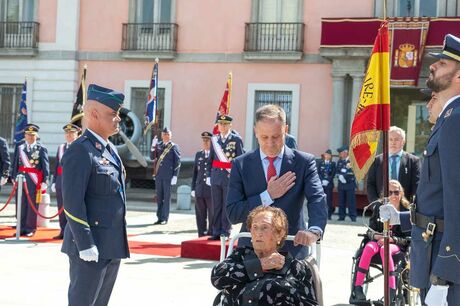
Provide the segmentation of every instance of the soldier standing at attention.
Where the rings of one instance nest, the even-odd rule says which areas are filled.
[[[348,213],[350,217],[352,222],[356,222],[357,213],[356,206],[355,192],[356,186],[356,181],[354,173],[351,167],[350,161],[348,155],[348,149],[347,145],[337,149],[340,158],[337,162],[337,169],[336,171],[338,179],[339,209],[339,216],[338,221],[344,221],[346,214],[346,208],[348,205]]]
[[[208,171],[207,179],[210,180],[213,206],[212,236],[208,240],[219,240],[221,235],[228,237],[230,234],[231,225],[227,215],[226,207],[227,201],[228,187],[232,160],[244,153],[242,138],[235,132],[231,132],[231,123],[233,119],[230,115],[222,115],[217,117],[217,121],[219,133],[211,138],[211,142],[210,159],[212,167]]]
[[[332,201],[333,192],[334,184],[333,180],[336,172],[336,163],[332,159],[332,151],[328,148],[321,156],[321,160],[317,163],[318,172],[324,192],[327,198],[328,212],[328,220],[331,220],[331,217],[334,212],[334,209]]]
[[[203,132],[201,135],[203,148],[196,153],[192,180],[191,193],[192,197],[195,197],[195,208],[198,236],[201,237],[207,235],[212,235],[212,229],[213,209],[211,193],[211,188],[207,179],[208,168],[210,167],[209,157],[210,153],[211,141],[212,134],[209,132]]]
[[[48,151],[37,141],[39,126],[32,124],[28,124],[25,128],[25,142],[19,145],[13,160],[12,175],[14,181],[19,173],[24,174],[24,179],[27,185],[28,197],[25,189],[23,191],[21,209],[21,234],[31,238],[35,233],[37,225],[37,215],[30,205],[33,205],[38,211],[38,205],[41,200],[41,194],[46,192],[47,186],[46,182],[49,176],[49,162]],[[30,198],[32,203],[28,203]]]
[[[8,145],[5,139],[0,137],[0,177],[1,175],[0,182],[0,188],[1,190],[1,186],[5,185],[8,179],[9,175],[10,160],[9,153]]]
[[[181,164],[180,159],[180,153],[178,145],[171,141],[172,134],[171,130],[166,127],[163,128],[161,135],[162,141],[158,142],[156,135],[152,141],[150,157],[154,163],[154,175],[157,200],[157,220],[153,225],[164,225],[168,223],[170,209],[171,195],[171,186],[176,185]]]
[[[51,186],[51,191],[56,193],[56,197],[58,209],[59,209],[63,206],[62,189],[62,167],[61,162],[63,155],[73,141],[77,139],[81,128],[74,124],[69,123],[63,126],[66,143],[59,145],[56,156],[56,164],[54,173],[53,178],[53,182]],[[63,239],[64,229],[67,222],[65,215],[65,213],[61,213],[59,216],[60,233],[52,239]]]
[[[126,228],[126,218],[125,169],[114,145],[108,140],[109,136],[119,133],[119,110],[124,99],[124,95],[113,90],[92,84],[88,88],[88,100],[84,106],[84,118],[86,129],[82,136],[75,140],[62,157],[62,187],[65,213],[67,218],[67,224],[65,228],[62,251],[68,255],[70,267],[70,283],[68,293],[68,306],[107,306],[111,293],[117,277],[121,259],[129,257],[129,252]]]

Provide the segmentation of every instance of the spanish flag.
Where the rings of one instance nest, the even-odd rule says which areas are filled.
[[[384,21],[379,30],[374,45],[361,91],[351,130],[350,145],[350,158],[353,170],[357,180],[361,180],[366,174],[374,160],[380,136],[380,131],[388,131],[390,124],[390,94],[389,53],[388,22]]]

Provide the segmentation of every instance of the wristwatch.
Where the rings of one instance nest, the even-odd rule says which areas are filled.
[[[441,286],[449,286],[451,283],[448,281],[442,279],[432,274],[430,276],[430,281],[432,285]]]
[[[322,235],[320,231],[315,229],[308,229],[307,231],[312,233],[316,235],[318,240],[320,240]]]

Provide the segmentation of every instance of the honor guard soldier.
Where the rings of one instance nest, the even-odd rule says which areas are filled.
[[[114,145],[107,139],[118,132],[120,119],[119,112],[124,99],[124,94],[103,87],[91,84],[88,88],[87,95],[88,100],[84,105],[84,118],[86,129],[82,136],[75,140],[62,157],[62,189],[64,208],[67,219],[67,224],[65,228],[62,251],[68,255],[70,267],[70,283],[68,293],[68,306],[104,306],[108,304],[113,287],[117,277],[121,259],[129,257],[129,252],[126,228],[126,218],[125,169]]]
[[[169,217],[171,197],[171,186],[176,185],[181,163],[180,160],[180,153],[178,145],[171,141],[172,134],[171,130],[166,127],[165,126],[161,133],[162,141],[158,142],[156,135],[152,141],[151,152],[150,156],[154,164],[154,175],[157,200],[157,220],[153,225],[163,225],[167,224]]]
[[[354,173],[351,167],[351,163],[348,156],[348,146],[343,146],[337,149],[339,155],[339,159],[337,162],[337,168],[336,172],[338,179],[339,210],[339,216],[338,221],[342,221],[345,220],[346,212],[346,208],[348,205],[348,213],[352,221],[355,222],[357,215],[355,193],[356,185],[356,181]]]
[[[331,217],[334,211],[332,200],[334,184],[333,180],[336,173],[336,163],[332,159],[332,151],[328,148],[321,156],[321,158],[317,164],[318,172],[324,192],[327,198],[328,212],[328,219],[331,220]]]
[[[212,235],[213,206],[212,204],[211,189],[209,181],[207,180],[208,170],[210,166],[210,159],[209,161],[212,134],[208,132],[201,133],[202,143],[202,149],[196,153],[194,165],[191,192],[192,197],[195,197],[195,210],[198,235],[200,237],[207,235]]]
[[[65,137],[66,143],[59,145],[56,156],[56,163],[55,170],[53,176],[53,182],[51,186],[51,191],[56,193],[56,197],[58,208],[59,210],[63,206],[62,189],[62,166],[61,161],[63,156],[65,152],[73,141],[77,139],[80,132],[81,128],[74,124],[69,123],[65,125],[64,124],[63,129],[65,133]],[[60,233],[52,239],[63,239],[64,229],[67,222],[65,215],[65,213],[61,213],[59,216]]]
[[[460,128],[460,38],[448,34],[445,38],[442,53],[429,53],[439,59],[429,67],[430,72],[426,85],[437,94],[437,103],[440,103],[441,111],[431,132],[425,149],[420,179],[411,213],[403,213],[399,214],[389,205],[381,206],[380,213],[382,220],[389,220],[391,224],[401,224],[402,228],[410,229],[412,223],[410,265],[410,285],[420,289],[421,301],[423,305],[460,305],[460,236],[459,225],[460,207],[459,203],[460,195],[460,160],[458,156],[460,149],[460,139],[458,135]]]
[[[228,188],[232,160],[244,153],[243,143],[241,138],[237,132],[232,132],[231,127],[232,117],[228,115],[217,116],[217,121],[219,133],[211,138],[211,146],[210,155],[211,167],[208,171],[208,175],[207,179],[210,181],[213,206],[212,236],[208,239],[213,240],[219,240],[221,235],[228,237],[230,233],[231,225],[227,215],[226,209]]]
[[[0,187],[6,184],[9,177],[9,171],[10,163],[9,150],[7,142],[5,139],[0,137]]]
[[[38,211],[38,205],[41,200],[41,195],[46,192],[47,186],[46,182],[49,176],[49,162],[48,151],[37,141],[39,126],[32,124],[28,124],[25,128],[25,141],[19,145],[13,160],[12,172],[12,176],[15,180],[18,174],[24,174],[24,179],[27,185],[27,191],[23,189],[21,205],[21,234],[30,237],[34,235],[37,225],[37,215],[30,205],[33,205]]]

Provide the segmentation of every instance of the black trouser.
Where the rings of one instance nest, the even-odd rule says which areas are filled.
[[[229,237],[231,225],[227,215],[226,208],[226,202],[228,191],[228,186],[215,185],[211,185],[211,189],[214,215],[213,218],[212,231],[214,236],[224,235]]]
[[[155,179],[155,185],[157,197],[157,217],[159,221],[168,221],[169,217],[171,197],[171,179]]]
[[[84,261],[77,256],[73,255],[69,255],[70,271],[70,282],[68,294],[68,298],[69,306],[106,306],[108,304],[113,287],[116,280],[120,264],[120,259],[101,259],[97,262],[92,261],[90,262]]]
[[[197,195],[195,205],[196,221],[197,225],[198,235],[200,237],[205,235],[205,231],[208,231],[207,235],[212,235],[213,208],[212,201],[212,197],[198,197]],[[207,228],[207,218],[209,223]]]

